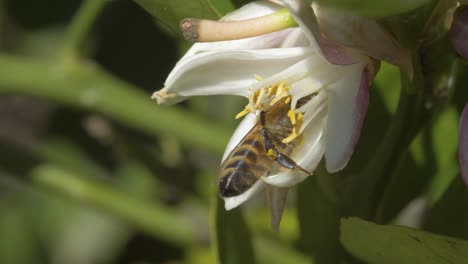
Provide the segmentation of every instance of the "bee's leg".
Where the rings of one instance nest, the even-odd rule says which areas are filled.
[[[297,164],[296,162],[286,155],[282,154],[283,153],[278,153],[277,157],[276,162],[283,167],[290,169],[298,169],[309,175],[311,174],[313,173],[311,173]]]
[[[276,159],[278,154],[278,153],[275,147],[268,134],[268,130],[266,128],[262,128],[261,132],[261,136],[265,147],[265,150],[269,158],[274,159]],[[269,152],[274,152],[272,153]]]

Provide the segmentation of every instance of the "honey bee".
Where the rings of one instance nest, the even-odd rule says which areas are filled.
[[[222,197],[231,197],[239,195],[246,191],[251,187],[262,177],[272,175],[284,170],[300,170],[307,174],[312,174],[301,167],[293,160],[289,156],[297,146],[300,138],[298,137],[287,143],[283,143],[283,139],[292,133],[294,126],[288,114],[291,108],[291,103],[285,98],[276,103],[267,109],[260,112],[260,116],[258,121],[231,152],[222,164],[218,177],[219,183],[219,192]],[[303,98],[298,101],[298,104],[304,104]],[[310,100],[309,96],[306,100]]]

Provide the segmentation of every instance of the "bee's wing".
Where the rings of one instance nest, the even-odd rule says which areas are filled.
[[[224,197],[230,197],[239,195],[251,188],[261,177],[269,175],[270,172],[275,162],[267,157],[264,143],[261,135],[262,125],[258,122],[244,137],[239,143],[231,152],[222,164],[218,177],[220,194]]]
[[[262,129],[260,122],[257,122],[245,135],[234,148],[230,152],[222,163],[221,167],[223,167],[223,165],[227,160],[231,159],[233,155],[239,148],[241,146],[246,144],[246,140],[250,139],[254,139],[255,137],[260,136],[260,133]]]

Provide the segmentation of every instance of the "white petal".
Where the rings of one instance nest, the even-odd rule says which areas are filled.
[[[157,99],[159,103],[175,103],[184,99],[184,97],[203,95],[227,94],[247,96],[249,92],[248,88],[256,82],[255,74],[262,76],[269,76],[300,61],[309,54],[311,49],[298,47],[296,48],[268,49],[262,50],[246,50],[206,52],[189,57],[178,62],[176,66],[167,78],[164,89],[154,94],[153,98]]]
[[[252,113],[248,113],[243,119],[233,134],[227,146],[222,159],[222,163],[225,160],[230,153],[240,142],[245,136],[254,126],[258,121],[257,115]]]
[[[328,101],[327,93],[325,92],[321,92],[302,107],[297,110],[299,112],[305,111],[304,114],[303,119],[303,123],[300,129],[299,133],[301,133],[307,129],[308,129],[312,122],[317,122],[317,118],[321,117],[325,112],[326,113],[328,109],[327,105]]]
[[[308,39],[312,48],[321,56],[323,56],[318,40],[321,38],[321,35],[316,17],[312,8],[309,1],[304,0],[282,0],[281,2],[287,7],[293,16],[296,22],[304,32]]]
[[[258,193],[262,191],[264,189],[265,185],[263,181],[259,180],[249,189],[245,192],[240,195],[232,197],[224,197],[225,204],[225,208],[226,210],[230,210],[238,206],[243,203],[247,200],[254,196]]]
[[[468,184],[468,104],[465,106],[460,119],[459,138],[459,161],[461,169],[461,173],[464,181],[467,186]]]
[[[317,85],[322,87],[335,80],[341,77],[342,72],[346,70],[345,66],[334,65],[330,63],[325,59],[309,48],[308,56],[294,64],[282,69],[284,69],[269,77],[262,80],[254,85],[254,90],[270,86],[281,82],[286,81],[288,85],[294,86],[298,82],[306,78],[310,78],[317,83]],[[304,89],[308,91],[310,87],[296,85],[296,89]]]
[[[187,52],[182,58],[183,59],[201,53],[209,51],[233,50],[252,49],[264,49],[284,47],[284,43],[295,29],[296,28],[289,28],[283,30],[262,35],[254,37],[247,38],[236,40],[225,41],[207,42],[203,42],[195,43]],[[299,46],[299,45],[290,46],[290,47]]]
[[[310,43],[308,39],[301,28],[289,28],[290,32],[289,33],[283,41],[280,47],[282,48],[297,47],[303,47],[310,46]]]
[[[303,133],[303,139],[301,144],[291,156],[292,159],[302,167],[312,173],[319,163],[322,158],[325,151],[326,144],[325,131],[326,127],[325,112],[325,108],[323,112],[316,116],[315,121],[310,123]],[[310,176],[301,171],[286,171],[281,173],[267,177],[262,178],[264,182],[277,187],[291,187],[301,182]]]
[[[329,94],[328,105],[328,130],[326,152],[326,167],[329,172],[335,172],[344,168],[349,160],[359,137],[364,118],[367,111],[368,99],[368,86],[370,78],[368,71],[364,71],[364,64],[354,64],[346,67],[352,67],[338,82],[331,85],[328,90]]]

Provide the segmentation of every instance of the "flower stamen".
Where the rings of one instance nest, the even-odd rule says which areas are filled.
[[[299,135],[298,134],[298,130],[299,132],[302,125],[303,115],[302,113],[298,113],[296,114],[293,109],[290,109],[288,112],[288,117],[290,118],[292,126],[293,125],[294,125],[292,133],[281,141],[286,144],[291,142],[296,139]]]
[[[296,115],[294,110],[292,109],[290,109],[287,114],[290,120],[292,125],[295,125],[296,123]]]
[[[246,115],[250,112],[251,112],[251,109],[249,105],[245,106],[245,108],[235,116],[235,119],[238,119],[245,116]]]

